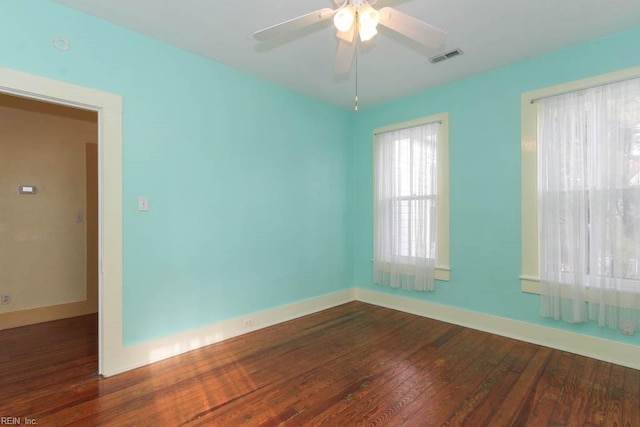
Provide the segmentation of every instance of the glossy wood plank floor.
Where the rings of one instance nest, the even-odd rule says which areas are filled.
[[[438,426],[442,425],[501,426],[640,426],[640,371],[366,304],[355,302],[236,338],[107,379],[99,379],[96,372],[96,316],[88,316],[0,332],[0,417],[18,417],[24,426],[27,418],[43,425],[177,426],[181,425],[236,426],[288,425],[293,426]]]

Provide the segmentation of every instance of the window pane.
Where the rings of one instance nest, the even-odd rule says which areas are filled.
[[[437,151],[438,122],[425,125],[383,133],[376,136],[375,154],[376,158],[376,227],[376,238],[386,260],[395,257],[426,258],[435,258],[436,234]]]
[[[572,280],[587,275],[624,279],[640,279],[640,122],[640,95],[614,84],[559,96],[541,102],[539,129],[539,183],[542,231],[545,239],[541,247],[547,260],[554,259],[559,272],[575,274]]]
[[[435,258],[435,231],[436,209],[435,198],[423,198],[421,199],[412,199],[397,201],[394,204],[399,224],[398,254],[407,257]]]

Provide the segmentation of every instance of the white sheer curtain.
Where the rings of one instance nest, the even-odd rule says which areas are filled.
[[[557,96],[539,101],[538,148],[538,179],[540,250],[539,264],[542,289],[541,315],[571,322],[581,322],[591,319],[601,324],[631,333],[638,327],[640,300],[640,78]]]
[[[411,290],[430,291],[434,290],[434,284],[436,249],[437,149],[439,123],[430,123],[414,127],[376,134],[374,145],[374,283]]]

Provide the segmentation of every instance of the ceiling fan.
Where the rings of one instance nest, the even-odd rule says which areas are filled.
[[[378,10],[372,8],[378,0],[333,0],[336,9],[326,8],[300,16],[261,30],[254,33],[255,39],[259,41],[267,41],[304,28],[333,17],[339,41],[335,65],[335,74],[345,74],[350,71],[355,53],[358,36],[361,42],[365,42],[373,38],[377,33],[377,24],[382,25],[402,35],[427,48],[440,48],[445,45],[446,33],[440,29],[390,7],[384,7]]]

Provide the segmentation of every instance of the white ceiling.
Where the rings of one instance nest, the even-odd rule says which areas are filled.
[[[640,0],[379,0],[375,7],[391,6],[448,32],[447,50],[460,47],[465,54],[434,66],[427,59],[443,51],[425,51],[384,27],[371,42],[360,46],[358,79],[360,107],[387,101],[522,60],[640,25]],[[353,106],[355,79],[354,69],[348,76],[334,77],[333,70],[337,42],[331,19],[278,42],[258,43],[251,37],[255,31],[301,15],[333,5],[332,0],[161,0],[55,0],[60,3],[166,42],[319,99],[348,108]]]

